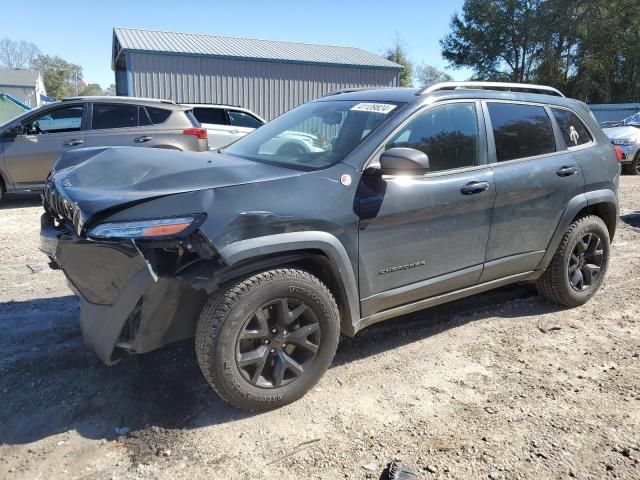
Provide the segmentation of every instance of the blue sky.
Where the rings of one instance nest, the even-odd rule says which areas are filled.
[[[33,0],[28,2],[3,2],[1,37],[34,42],[44,53],[60,56],[83,67],[85,80],[105,86],[115,82],[110,65],[113,26],[118,26],[316,43],[355,46],[380,54],[399,37],[413,60],[418,63],[424,62],[442,68],[447,65],[440,55],[439,40],[448,32],[451,16],[456,11],[461,11],[463,1],[406,0],[401,2],[371,0],[358,2],[346,0],[303,1],[275,0],[270,1],[228,0],[224,2],[208,0],[155,1],[113,0],[102,2],[62,0],[52,1]],[[468,70],[447,70],[459,81],[471,76]]]

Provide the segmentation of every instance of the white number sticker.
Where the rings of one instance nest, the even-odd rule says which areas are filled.
[[[350,110],[355,111],[361,111],[378,113],[387,114],[393,110],[397,106],[395,105],[380,103],[359,103],[351,108]]]

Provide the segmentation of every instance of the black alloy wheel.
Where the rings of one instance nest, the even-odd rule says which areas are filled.
[[[574,289],[578,291],[583,291],[598,283],[599,278],[604,259],[604,254],[602,240],[596,233],[586,233],[577,241],[569,258],[568,269],[569,282]]]
[[[297,298],[281,297],[272,300],[260,306],[241,331],[238,337],[236,351],[236,363],[243,377],[251,384],[263,388],[276,388],[287,385],[301,376],[314,360],[319,349],[321,332],[318,318],[312,309],[303,301]]]

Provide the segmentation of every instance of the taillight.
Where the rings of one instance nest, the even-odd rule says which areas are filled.
[[[622,161],[623,157],[623,153],[621,147],[617,145],[614,145],[614,148],[618,161]]]
[[[186,135],[191,135],[196,137],[201,140],[205,140],[208,138],[207,131],[206,129],[202,128],[193,127],[193,128],[184,129],[182,133]]]

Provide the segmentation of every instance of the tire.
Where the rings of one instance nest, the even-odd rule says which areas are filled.
[[[319,279],[302,270],[283,268],[257,273],[221,288],[210,296],[201,313],[196,329],[195,342],[197,359],[205,378],[222,399],[236,408],[251,412],[262,411],[280,407],[297,400],[316,384],[332,362],[339,339],[340,325],[338,308],[330,291]]]
[[[637,153],[634,158],[634,159],[630,165],[628,165],[626,169],[629,174],[634,175],[640,175],[640,153]]]
[[[601,218],[593,215],[589,215],[581,218],[572,223],[565,234],[545,273],[537,282],[537,289],[541,296],[559,305],[570,307],[574,307],[582,305],[590,299],[600,287],[606,274],[609,261],[610,249],[610,242],[608,230]]]

